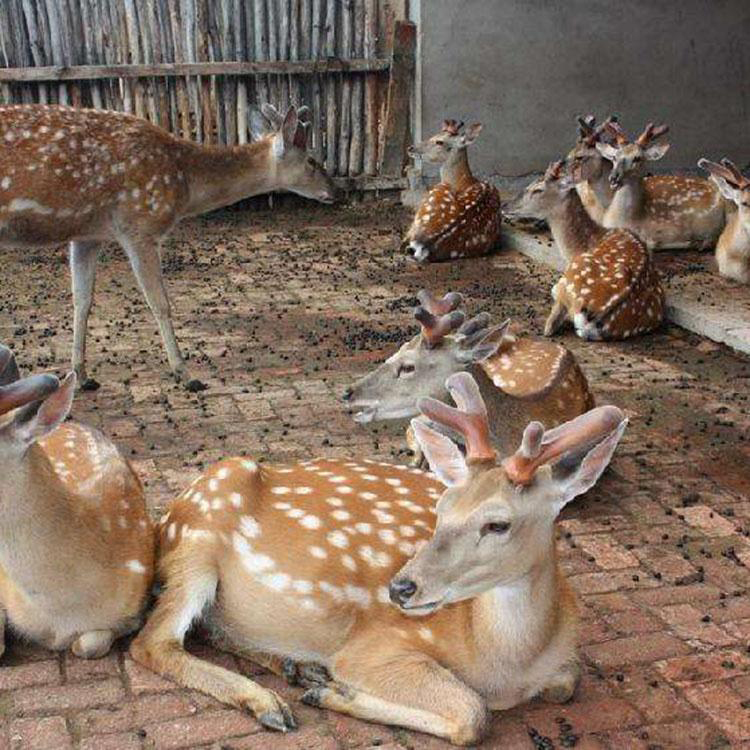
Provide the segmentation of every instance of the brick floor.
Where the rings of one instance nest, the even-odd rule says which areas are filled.
[[[107,251],[101,265],[89,347],[91,370],[103,388],[77,396],[75,416],[105,429],[134,461],[144,480],[154,515],[203,466],[220,457],[240,452],[279,460],[303,456],[365,454],[403,460],[402,436],[397,426],[360,427],[351,422],[337,398],[345,385],[388,353],[413,329],[408,312],[418,287],[462,289],[476,309],[514,317],[535,333],[542,327],[554,274],[515,254],[499,254],[490,259],[418,269],[392,250],[406,214],[385,202],[335,210],[286,203],[272,211],[247,206],[183,224],[166,245],[165,260],[178,334],[196,372],[211,387],[201,395],[188,394],[170,382],[155,327],[119,251]],[[698,748],[750,747],[750,470],[750,360],[673,327],[649,338],[622,344],[588,344],[566,337],[584,366],[599,400],[617,403],[633,418],[613,466],[595,491],[564,511],[558,543],[563,564],[583,603],[582,652],[587,669],[575,700],[563,707],[533,702],[496,717],[485,748],[532,748],[547,737],[555,748]],[[286,738],[263,733],[251,718],[141,670],[124,654],[124,644],[104,660],[92,664],[12,641],[0,667],[0,747],[92,750],[201,747],[336,750],[367,747],[433,749],[446,746],[438,740],[315,710],[293,702],[302,728]],[[71,337],[71,305],[64,254],[18,251],[4,253],[5,272],[0,290],[0,339],[14,345],[23,371],[65,370]],[[232,656],[215,655],[225,663],[255,675],[294,701],[299,692]]]

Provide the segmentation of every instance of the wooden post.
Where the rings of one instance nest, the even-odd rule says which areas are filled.
[[[415,69],[416,25],[407,21],[397,21],[394,26],[390,76],[388,85],[384,132],[384,142],[380,173],[384,175],[401,176],[403,168],[407,139],[408,118]]]

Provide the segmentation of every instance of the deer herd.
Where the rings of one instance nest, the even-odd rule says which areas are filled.
[[[720,274],[736,281],[750,283],[750,181],[729,161],[699,161],[709,177],[644,176],[645,163],[664,157],[666,126],[649,125],[632,141],[613,116],[598,125],[592,116],[580,118],[576,146],[502,209],[498,189],[473,177],[466,152],[482,128],[447,119],[439,133],[410,149],[408,154],[440,165],[440,178],[418,209],[401,245],[419,261],[447,261],[486,255],[499,245],[502,214],[545,219],[567,266],[555,285],[543,339],[526,336],[511,320],[493,322],[486,312],[468,318],[463,294],[421,291],[413,314],[420,332],[342,394],[356,422],[409,420],[405,441],[415,457],[410,467],[353,455],[345,459],[310,457],[287,465],[231,456],[209,467],[180,494],[156,524],[149,515],[143,486],[130,463],[103,433],[68,419],[76,389],[99,386],[86,373],[86,334],[101,243],[112,240],[122,247],[158,325],[172,373],[192,391],[206,387],[189,372],[177,343],[161,268],[160,243],[180,219],[279,189],[330,204],[338,194],[333,181],[307,151],[308,111],[293,106],[283,115],[267,104],[250,116],[253,143],[235,147],[203,146],[179,139],[132,114],[52,106],[0,106],[0,247],[50,248],[68,242],[74,306],[72,370],[62,381],[48,374],[22,376],[12,350],[0,344],[0,655],[5,651],[5,632],[84,658],[103,657],[118,637],[135,634],[129,650],[136,661],[179,683],[251,712],[267,728],[286,732],[296,727],[293,711],[278,694],[235,672],[187,652],[184,638],[197,626],[217,647],[249,658],[304,688],[303,702],[368,720],[428,732],[461,746],[480,742],[492,712],[535,698],[563,703],[573,696],[579,677],[576,599],[556,560],[555,519],[564,506],[591,488],[607,468],[628,421],[617,406],[596,406],[586,378],[570,349],[549,339],[569,324],[584,341],[621,340],[655,331],[663,321],[665,298],[652,250],[715,247]]]

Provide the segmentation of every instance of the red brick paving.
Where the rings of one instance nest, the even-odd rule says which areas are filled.
[[[388,353],[413,328],[407,315],[418,287],[461,288],[476,309],[514,317],[538,333],[547,310],[552,273],[519,256],[503,254],[484,260],[417,269],[392,250],[406,214],[392,205],[370,204],[341,210],[293,206],[225,212],[184,224],[167,243],[165,259],[179,337],[198,375],[211,386],[203,395],[186,394],[168,380],[156,329],[119,251],[110,250],[100,267],[89,349],[91,371],[103,384],[98,392],[78,395],[74,415],[105,429],[136,462],[155,515],[202,466],[222,456],[241,452],[277,460],[303,456],[367,454],[401,460],[403,444],[398,426],[359,427],[350,421],[337,398],[345,385]],[[553,747],[624,749],[750,747],[750,471],[750,360],[672,327],[652,337],[623,344],[586,344],[568,336],[600,399],[624,406],[633,420],[612,468],[596,490],[564,511],[558,544],[564,566],[582,600],[584,677],[575,700],[564,707],[535,702],[496,716],[484,748],[534,748],[530,735],[549,738]],[[261,750],[438,749],[446,743],[407,731],[368,724],[297,704],[298,691],[231,655],[212,656],[282,692],[292,701],[301,725],[297,733],[282,737],[261,732],[254,720],[199,693],[183,690],[135,665],[120,648],[100,662],[86,662],[12,641],[0,667],[0,747],[97,749],[216,748]],[[4,283],[0,291],[0,340],[13,343],[24,371],[66,368],[71,336],[70,298],[64,254],[16,251],[6,253]]]

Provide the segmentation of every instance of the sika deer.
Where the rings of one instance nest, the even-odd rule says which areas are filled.
[[[697,164],[709,173],[725,199],[737,205],[738,210],[729,214],[726,226],[716,245],[716,257],[720,275],[746,284],[750,282],[750,182],[730,160],[724,159],[720,165],[705,159],[701,159]]]
[[[576,600],[560,569],[555,555],[554,520],[564,505],[593,486],[610,460],[627,423],[621,411],[611,406],[600,407],[547,433],[538,421],[527,426],[518,454],[497,464],[478,386],[467,372],[450,377],[446,385],[461,411],[429,398],[419,404],[427,417],[462,433],[467,443],[467,456],[448,438],[415,419],[414,430],[439,481],[447,487],[434,508],[439,484],[418,470],[374,461],[320,459],[282,466],[260,466],[246,459],[228,459],[209,469],[175,501],[160,527],[160,567],[166,586],[151,617],[130,648],[135,660],[187,687],[199,689],[224,702],[252,710],[265,726],[286,731],[296,726],[290,710],[277,695],[242,676],[186,653],[182,641],[193,623],[203,621],[221,646],[293,675],[308,688],[302,701],[372,721],[398,725],[444,737],[456,744],[473,744],[481,738],[489,710],[503,710],[538,695],[557,702],[572,696],[580,673],[576,651]],[[326,669],[290,668],[296,660],[312,661]]]
[[[562,345],[545,340],[517,336],[510,333],[510,320],[491,328],[489,315],[483,313],[466,322],[462,313],[456,309],[463,301],[462,295],[452,292],[439,300],[424,290],[417,295],[421,305],[413,312],[422,330],[376,369],[360,379],[344,393],[344,399],[351,409],[359,410],[353,418],[359,423],[408,418],[418,415],[418,400],[426,395],[446,401],[448,394],[444,385],[448,375],[465,370],[470,372],[478,383],[489,412],[494,443],[501,451],[517,443],[526,424],[533,419],[552,427],[569,420],[593,407],[594,400],[585,377],[571,352]],[[423,457],[409,427],[407,431],[407,443],[414,453],[414,465],[420,465]]]
[[[462,133],[463,123],[452,120],[445,120],[441,131],[427,140],[409,148],[409,155],[440,165],[440,182],[430,189],[418,209],[401,246],[413,251],[415,259],[421,262],[445,260],[486,255],[498,246],[501,224],[501,204],[499,192],[490,183],[477,180],[470,170],[466,148],[475,141],[482,127],[480,123],[470,125]]]
[[[646,162],[662,159],[669,147],[668,143],[654,144],[656,139],[668,132],[667,125],[654,126],[651,122],[633,143],[616,122],[609,122],[607,127],[617,141],[613,144],[598,142],[596,147],[602,155],[613,163],[609,182],[616,192],[604,215],[602,225],[608,228],[623,228],[632,230],[644,241],[649,249],[678,249],[693,248],[704,249],[713,247],[725,224],[725,204],[719,192],[711,181],[699,177],[664,175],[642,177]]]
[[[609,177],[612,165],[596,148],[596,144],[604,139],[608,134],[607,123],[616,121],[616,116],[611,116],[603,123],[597,126],[595,115],[589,115],[577,119],[579,127],[577,142],[565,158],[570,170],[578,170],[580,180],[576,185],[576,190],[586,210],[593,220],[601,225],[606,208],[611,204],[614,191],[609,182]]]
[[[254,134],[263,136],[253,144],[234,147],[204,146],[177,138],[146,121],[124,113],[53,106],[23,105],[0,107],[0,247],[18,245],[33,248],[69,242],[74,306],[73,366],[81,383],[86,384],[85,356],[87,323],[94,291],[95,269],[101,241],[116,240],[126,253],[142,291],[156,319],[173,373],[195,391],[204,386],[190,377],[176,341],[160,261],[160,242],[180,219],[234,203],[243,198],[276,190],[287,190],[327,203],[334,199],[334,187],[326,173],[305,151],[306,129],[293,106],[283,119],[269,104],[253,116]]]
[[[51,375],[38,375],[0,385],[0,655],[5,649],[4,629],[7,624],[21,636],[54,650],[70,649],[77,657],[96,658],[107,654],[114,639],[139,628],[153,576],[154,539],[140,480],[112,443],[98,431],[74,422],[62,424],[71,407],[77,377],[72,373],[61,384]],[[16,367],[9,349],[0,346],[0,374]]]
[[[589,340],[620,340],[651,331],[661,326],[664,309],[664,295],[660,279],[649,250],[633,232],[625,229],[605,229],[595,223],[586,211],[575,189],[575,178],[563,173],[562,161],[550,165],[544,176],[532,182],[507,211],[547,219],[554,239],[568,265],[563,275],[552,290],[554,305],[543,330],[546,336],[553,336],[568,321],[572,322],[579,337]]]

